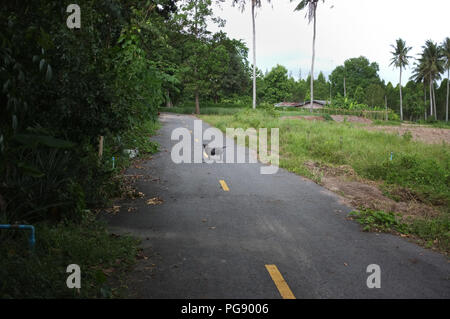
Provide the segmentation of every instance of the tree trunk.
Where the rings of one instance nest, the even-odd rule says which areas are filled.
[[[100,136],[99,139],[99,145],[98,154],[98,158],[99,164],[101,160],[103,155],[104,138],[104,136]]]
[[[430,78],[429,86],[430,98],[430,116],[433,116],[433,103],[432,99],[433,101],[432,88],[432,79]]]
[[[426,100],[426,85],[424,82],[424,118],[426,122],[427,119],[427,115]]]
[[[385,94],[385,120],[388,121],[388,110],[387,101],[387,97]]]
[[[331,80],[330,82],[330,105],[332,101],[332,91]]]
[[[315,7],[314,10],[314,17],[313,38],[312,57],[311,71],[310,96],[310,110],[311,114],[313,112],[314,94],[314,69],[315,53],[315,49],[316,29],[316,11],[317,7]]]
[[[253,109],[256,109],[256,35],[255,16],[255,11],[256,1],[252,0],[252,14],[253,34]]]
[[[447,88],[446,105],[446,122],[448,122],[448,115],[449,99],[449,88],[450,72],[450,66],[447,71],[448,71],[447,84]]]
[[[400,97],[400,117],[403,122],[403,115],[402,98],[402,87],[401,83],[402,73],[402,69],[400,66],[400,76],[399,81]]]
[[[437,120],[437,116],[436,101],[435,93],[434,82],[432,88],[433,100],[433,104],[434,110],[435,120]]]
[[[346,78],[344,75],[344,99],[346,96]]]
[[[170,94],[168,89],[166,92],[167,94],[166,107],[170,108],[174,106],[173,105],[170,99]]]
[[[199,96],[198,89],[196,89],[195,92],[195,110],[196,114],[200,114],[199,100]]]

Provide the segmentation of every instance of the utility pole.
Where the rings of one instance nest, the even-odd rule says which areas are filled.
[[[330,103],[331,105],[332,97],[332,89],[331,80],[330,82]]]
[[[344,74],[344,97],[346,97],[346,78]]]
[[[388,114],[387,101],[387,97],[385,94],[385,111],[386,109],[385,116],[385,120],[388,121]]]

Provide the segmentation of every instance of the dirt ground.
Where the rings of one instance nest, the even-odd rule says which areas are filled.
[[[429,127],[417,125],[402,124],[401,126],[370,126],[364,127],[368,130],[373,131],[380,131],[393,134],[397,134],[401,136],[410,131],[413,140],[422,142],[430,144],[442,144],[444,141],[446,144],[450,144],[450,129],[445,129]]]
[[[344,203],[356,208],[362,207],[377,210],[400,213],[405,218],[410,217],[414,218],[435,216],[439,215],[439,211],[428,205],[422,203],[409,191],[405,189],[397,189],[393,192],[400,198],[400,201],[396,201],[384,195],[380,189],[381,184],[373,181],[365,180],[359,177],[350,166],[344,165],[336,167],[332,167],[314,162],[309,161],[304,164],[315,176],[320,177],[319,184],[341,196]]]
[[[347,121],[345,122],[359,123],[368,124],[372,124],[372,120],[361,117],[356,116],[340,115],[331,115],[334,121],[339,122],[344,122],[345,119]]]

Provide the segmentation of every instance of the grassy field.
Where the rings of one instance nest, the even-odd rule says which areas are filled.
[[[440,242],[439,246],[448,252],[450,233],[449,223],[450,203],[450,147],[446,145],[430,145],[419,142],[412,141],[410,136],[400,136],[378,132],[373,132],[365,130],[359,125],[351,123],[337,123],[333,121],[311,121],[292,119],[280,119],[278,112],[256,111],[247,109],[232,115],[202,115],[202,119],[224,131],[227,127],[256,128],[280,128],[280,166],[292,172],[311,178],[315,177],[305,164],[308,160],[332,166],[345,165],[350,165],[359,176],[368,180],[382,181],[388,190],[400,187],[409,191],[418,200],[436,208],[442,213],[438,219],[419,221],[424,225],[415,227],[415,234],[421,234],[422,238],[436,237]]]

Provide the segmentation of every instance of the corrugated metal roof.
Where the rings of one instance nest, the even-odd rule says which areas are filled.
[[[283,102],[275,104],[275,107],[296,107],[301,106],[301,103],[295,102]]]

